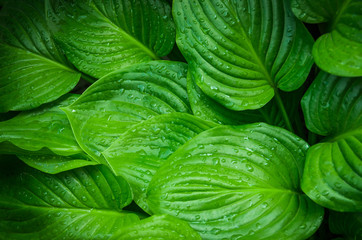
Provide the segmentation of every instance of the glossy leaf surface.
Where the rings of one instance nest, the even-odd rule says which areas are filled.
[[[139,221],[138,215],[130,214],[121,210],[125,206],[130,203],[132,196],[127,182],[119,177],[115,177],[105,166],[90,166],[54,175],[46,174],[25,166],[13,164],[9,165],[2,164],[1,173],[0,196],[0,239],[108,239],[112,234],[123,226]]]
[[[318,1],[306,0],[292,0],[292,8],[296,16],[303,21],[310,23],[319,23],[328,22],[328,32],[317,39],[313,49],[313,54],[316,64],[323,70],[335,75],[351,77],[362,76],[362,28],[361,24],[362,18],[362,2],[358,0],[322,0]]]
[[[126,68],[103,77],[85,91],[78,100],[71,105],[63,109],[66,113],[70,121],[76,138],[82,149],[101,163],[106,163],[101,153],[106,149],[123,133],[134,124],[161,114],[176,112],[189,112],[188,99],[186,89],[186,73],[187,69],[184,63],[161,61],[152,61],[154,62],[140,64]]]
[[[320,72],[304,96],[301,103],[307,127],[311,131],[320,135],[326,136],[339,134],[362,125],[362,78],[346,78],[334,76],[324,72]]]
[[[52,103],[47,104],[35,110],[22,112],[15,117],[7,121],[0,122],[0,153],[15,154],[29,165],[45,172],[52,173],[56,173],[83,166],[98,164],[92,160],[85,154],[76,141],[66,115],[59,107],[66,106],[75,101],[79,95],[66,95],[57,101]]]
[[[139,124],[133,126],[111,145],[106,151],[102,153],[105,157],[109,165],[116,174],[124,177],[130,184],[134,194],[134,201],[145,211],[150,213],[146,200],[146,190],[154,174],[172,153],[189,140],[201,132],[215,126],[216,124],[204,121],[191,115],[184,113],[171,113],[154,117]]]
[[[0,16],[0,112],[6,112],[12,110],[26,110],[38,107],[40,105],[55,100],[64,94],[72,90],[79,80],[81,73],[74,71],[61,52],[57,49],[48,29],[45,18],[44,1],[40,0],[29,1],[21,0],[10,1],[1,9]]]
[[[311,52],[313,42],[312,38],[301,22],[296,19],[291,11],[288,1],[279,0],[275,1],[264,0],[260,1],[227,1],[209,0],[205,1],[177,0],[173,2],[173,15],[175,19],[177,35],[177,44],[189,64],[197,84],[204,93],[229,109],[236,110],[257,109],[269,102],[279,89],[286,91],[291,91],[300,87],[305,80],[313,63]]]
[[[322,206],[338,211],[362,211],[362,110],[362,78],[346,78],[338,77],[321,72],[310,87],[303,98],[302,102],[302,106],[308,129],[318,134],[328,136],[324,141],[311,147],[308,151],[305,170],[302,180],[302,189],[309,197]]]
[[[183,239],[188,240],[201,240],[200,235],[196,232],[185,222],[174,217],[166,215],[156,215],[140,221],[135,224],[122,228],[119,234],[115,234],[110,240],[125,240],[142,239],[175,240]]]
[[[261,123],[240,126],[236,127],[222,126],[203,132],[185,144],[174,153],[155,175],[148,188],[148,201],[150,209],[156,214],[164,213],[172,215],[189,222],[190,226],[199,232],[203,239],[306,239],[318,228],[323,216],[323,209],[314,203],[300,191],[300,179],[302,175],[305,155],[308,145],[302,140],[284,129]]]
[[[308,196],[320,205],[338,211],[344,211],[353,212],[357,211],[362,212],[362,127],[346,133],[326,142],[320,143],[313,146],[308,151],[305,168],[302,180],[302,189]]]
[[[46,3],[49,22],[55,37],[71,62],[81,71],[91,76],[99,78],[111,72],[137,63],[149,61],[168,54],[171,51],[175,41],[175,29],[171,14],[171,8],[167,2],[160,0],[141,0],[137,1],[127,0],[108,0],[104,1],[96,0],[89,1],[85,0],[76,1],[52,0],[47,0]]]

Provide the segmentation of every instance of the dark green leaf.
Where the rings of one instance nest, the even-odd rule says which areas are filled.
[[[138,215],[126,213],[120,209],[130,203],[132,195],[127,182],[123,179],[115,176],[104,166],[90,166],[53,175],[46,174],[26,166],[22,166],[17,163],[12,165],[2,164],[0,177],[0,239],[7,239],[108,239],[112,234],[123,226],[139,221]]]
[[[362,213],[343,213],[331,211],[330,213],[329,220],[329,226],[332,233],[345,235],[344,236],[348,239],[356,239],[354,240],[362,239]]]
[[[88,1],[88,0],[71,1],[57,0],[46,0],[46,6],[49,22],[55,37],[71,62],[80,70],[91,76],[99,78],[111,72],[130,65],[151,60],[166,55],[171,51],[175,41],[175,29],[171,14],[171,9],[168,3],[161,0],[140,0],[136,1],[128,0],[107,0],[103,1],[97,0]]]
[[[173,14],[175,19],[177,35],[177,43],[181,51],[190,65],[190,70],[194,76],[197,84],[205,94],[226,107],[233,110],[257,109],[263,106],[272,99],[274,95],[278,95],[278,90],[291,91],[300,87],[305,80],[311,68],[313,61],[311,54],[313,39],[302,23],[297,20],[291,11],[288,0],[238,1],[199,0],[195,1],[187,0],[175,0],[173,6]]]
[[[293,134],[283,129],[261,123],[236,127],[222,126],[203,132],[178,149],[159,170],[155,175],[148,188],[148,203],[151,210],[156,214],[169,214],[189,222],[190,226],[197,230],[204,239],[305,239],[313,234],[320,225],[323,215],[323,209],[314,203],[300,191],[300,179],[303,172],[304,159],[308,145],[302,140]]]
[[[189,112],[188,99],[186,89],[186,73],[187,69],[186,64],[177,62],[161,61],[154,61],[132,66],[112,73],[100,79],[83,93],[80,98],[71,105],[63,109],[66,113],[72,126],[76,139],[83,150],[102,163],[106,163],[101,153],[107,148],[123,133],[134,124],[161,114],[175,112]]]
[[[335,75],[351,77],[362,76],[362,27],[361,23],[362,19],[362,2],[359,0],[320,0],[316,1],[308,0],[292,0],[292,8],[296,16],[303,21],[310,23],[317,23],[328,22],[328,33],[325,34],[318,38],[313,48],[313,54],[316,64],[323,70]]]
[[[295,129],[299,136],[305,137],[305,129],[301,126],[302,122],[301,118],[299,102],[304,92],[303,87],[294,92],[280,92],[281,101],[285,103],[282,108],[279,108],[276,97],[263,107],[259,109],[253,110],[235,111],[228,109],[203,93],[201,89],[195,84],[191,71],[188,72],[187,85],[188,93],[192,110],[195,115],[205,120],[212,121],[216,123],[230,125],[236,125],[259,122],[263,122],[280,127]],[[283,116],[284,113],[287,116]]]
[[[34,110],[26,111],[7,121],[0,122],[0,153],[15,154],[29,165],[45,172],[52,173],[56,173],[83,166],[97,164],[97,162],[91,160],[83,151],[79,146],[75,139],[70,125],[66,115],[59,107],[66,106],[75,101],[79,95],[66,95],[54,103],[50,103]]]
[[[322,71],[318,75],[304,96],[301,103],[307,127],[311,131],[320,135],[326,136],[339,134],[362,125],[362,78],[344,78],[331,75]]]
[[[338,211],[347,211],[351,212],[358,211],[362,212],[362,127],[355,130],[347,132],[326,142],[320,143],[313,146],[308,150],[306,162],[301,185],[304,192],[312,199],[320,205]]]
[[[55,45],[51,36],[45,20],[44,1],[40,0],[29,1],[21,0],[14,0],[8,2],[0,12],[0,112],[6,112],[10,110],[26,110],[34,108],[40,105],[54,100],[73,89],[80,77],[80,73],[74,71],[63,55],[58,50]]]
[[[134,199],[139,206],[145,211],[150,213],[146,200],[146,190],[154,174],[158,169],[172,153],[189,140],[201,132],[215,126],[216,124],[204,121],[191,115],[184,113],[171,113],[157,116],[133,126],[111,145],[106,151],[102,153],[105,157],[109,165],[116,174],[124,177],[129,182],[134,193]]]
[[[127,226],[121,229],[120,233],[116,233],[110,240],[133,240],[140,239],[175,240],[179,240],[183,239],[188,240],[201,240],[200,235],[196,232],[185,222],[176,218],[166,215],[155,215],[151,217],[140,221],[135,224]]]
[[[302,189],[309,197],[322,206],[338,211],[362,211],[362,78],[347,78],[337,77],[321,71],[308,90],[302,100],[302,106],[306,121],[306,124],[309,130],[318,134],[328,136],[323,142],[313,146],[308,151],[305,169],[302,180]]]

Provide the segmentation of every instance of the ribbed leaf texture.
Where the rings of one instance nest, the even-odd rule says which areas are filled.
[[[303,21],[310,23],[328,23],[328,29],[327,33],[318,38],[313,48],[313,54],[316,64],[323,70],[336,75],[350,77],[362,76],[362,28],[361,24],[362,18],[362,2],[359,0],[321,0],[317,1],[307,0],[292,0],[292,9],[296,16]]]
[[[206,95],[202,91],[196,84],[191,72],[189,70],[187,80],[187,89],[190,101],[190,104],[193,112],[196,116],[206,120],[221,124],[232,125],[238,125],[259,122],[265,122],[272,125],[283,127],[288,127],[275,99],[272,100],[262,108],[254,110],[234,111],[227,108]],[[281,91],[281,96],[285,103],[284,105],[286,112],[290,118],[291,124],[295,125],[295,119],[300,117],[298,112],[299,102],[302,96],[299,90],[297,92],[287,93]]]
[[[100,79],[83,93],[80,98],[71,105],[63,109],[66,113],[69,119],[76,138],[82,149],[101,163],[106,163],[101,153],[108,147],[123,133],[134,124],[161,114],[176,112],[189,112],[188,100],[186,88],[186,73],[187,69],[186,64],[177,62],[159,61],[153,61],[153,62],[136,65],[114,72]]]
[[[200,235],[196,232],[184,221],[178,219],[174,217],[166,215],[156,215],[140,221],[133,225],[122,228],[119,234],[115,234],[110,240],[130,240],[143,239],[174,240],[182,240],[180,239],[189,240],[201,240]]]
[[[320,205],[338,211],[344,211],[353,212],[357,211],[362,212],[362,127],[355,130],[350,131],[326,142],[320,143],[313,146],[308,150],[306,162],[302,180],[302,189],[308,196]]]
[[[305,80],[313,63],[311,52],[313,40],[306,28],[294,17],[287,0],[239,1],[199,0],[195,1],[187,0],[176,0],[173,4],[173,15],[175,19],[177,35],[177,44],[190,66],[190,70],[194,76],[197,84],[205,94],[226,107],[233,110],[257,109],[263,106],[272,99],[273,95],[278,95],[278,88],[285,91],[291,91],[300,87]]]
[[[35,108],[44,103],[51,102],[74,88],[80,77],[80,73],[74,71],[63,55],[59,51],[56,47],[50,33],[46,23],[44,7],[44,0],[27,1],[23,0],[16,0],[7,2],[0,12],[0,112],[6,112],[12,110],[26,110]]]
[[[334,76],[322,71],[317,76],[305,94],[301,102],[302,107],[307,127],[311,131],[320,135],[328,136],[329,135],[334,135],[362,126],[362,78],[347,78]]]
[[[81,71],[91,76],[99,78],[111,72],[133,64],[149,61],[168,54],[172,49],[175,42],[175,29],[171,14],[171,8],[169,4],[162,0],[107,0],[103,1],[97,0],[72,0],[68,1],[62,0],[46,0],[46,4],[47,16],[55,38],[65,52],[68,59]]]
[[[329,220],[329,227],[331,231],[335,234],[340,234],[344,235],[346,239],[362,239],[362,213],[343,213],[331,211],[330,213]]]
[[[148,189],[148,201],[150,209],[156,214],[169,214],[189,222],[190,226],[197,230],[203,239],[305,239],[313,234],[320,225],[323,215],[323,209],[301,192],[299,184],[303,169],[305,155],[308,145],[302,140],[286,130],[261,123],[235,127],[227,126],[221,126],[203,132],[178,149],[159,170],[152,179]]]
[[[15,154],[29,165],[45,172],[52,173],[56,173],[83,166],[98,164],[92,160],[85,154],[76,141],[66,115],[59,107],[66,106],[75,101],[79,95],[65,95],[55,102],[47,104],[35,110],[25,111],[19,114],[15,117],[6,121],[0,122],[0,153]]]
[[[12,164],[2,164],[1,168],[0,201],[0,239],[98,239],[107,239],[123,226],[139,221],[138,215],[123,212],[122,208],[130,203],[132,195],[127,183],[124,179],[114,176],[105,166],[90,166],[54,175],[46,174],[18,163]]]
[[[117,175],[123,176],[130,184],[134,194],[134,201],[145,211],[150,213],[146,200],[146,190],[154,174],[172,153],[189,140],[201,132],[215,126],[213,122],[207,122],[186,113],[171,113],[154,117],[139,124],[132,127],[111,145],[106,151],[102,153],[105,157],[109,165]]]
[[[305,193],[316,202],[325,207],[338,211],[362,211],[362,118],[362,78],[349,78],[337,77],[321,71],[308,90],[302,100],[302,106],[306,121],[306,124],[309,130],[318,134],[328,136],[324,141],[311,147],[308,152],[305,169],[302,180],[302,188]]]

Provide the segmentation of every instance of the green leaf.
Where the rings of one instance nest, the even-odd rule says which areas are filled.
[[[329,220],[329,225],[331,232],[332,232],[336,234],[341,234],[345,236],[349,239],[362,239],[362,213],[343,213],[331,211],[330,213]]]
[[[134,124],[161,114],[176,112],[189,112],[188,99],[186,89],[186,73],[187,69],[186,64],[177,62],[159,61],[152,61],[152,62],[131,66],[112,73],[100,79],[83,93],[80,98],[71,105],[63,109],[66,113],[73,129],[76,139],[84,151],[101,163],[106,163],[104,157],[100,154],[107,148],[123,133]]]
[[[228,126],[221,126],[203,132],[178,149],[158,171],[150,183],[148,190],[148,203],[151,210],[156,214],[170,214],[188,222],[190,226],[199,232],[203,239],[305,239],[313,234],[319,226],[323,217],[323,209],[314,203],[300,191],[300,179],[302,175],[305,155],[308,145],[302,140],[293,134],[283,129],[261,123],[234,127]]]
[[[12,110],[27,110],[37,107],[42,104],[55,100],[72,89],[76,85],[80,78],[80,73],[74,71],[63,55],[57,49],[51,36],[45,20],[44,1],[40,0],[29,1],[21,0],[14,0],[7,3],[0,12],[0,112],[6,112]]]
[[[120,210],[132,201],[132,195],[128,185],[124,179],[115,176],[104,166],[90,166],[54,175],[46,174],[18,163],[2,164],[1,168],[0,191],[0,239],[108,239],[112,234],[123,226],[139,221],[138,216]]]
[[[276,97],[260,109],[253,110],[235,111],[228,109],[203,93],[201,89],[196,84],[190,71],[189,70],[187,80],[187,88],[191,107],[194,114],[202,119],[225,125],[238,125],[250,123],[263,122],[273,125],[285,128],[295,129],[299,136],[305,137],[305,130],[302,125],[300,110],[299,104],[304,92],[304,86],[295,91],[291,92],[280,92],[280,100],[285,103],[282,108],[279,107]]]
[[[343,6],[348,1],[342,0],[321,0],[317,1],[305,0],[292,0],[291,3],[292,10],[296,17],[301,20],[308,23],[320,23],[332,21],[337,16],[338,12]]]
[[[47,0],[46,4],[47,16],[55,38],[65,52],[69,60],[81,71],[91,76],[99,78],[111,72],[130,65],[142,62],[149,61],[168,54],[172,50],[175,40],[175,29],[171,14],[171,8],[169,4],[161,0],[148,1],[148,0],[133,1],[129,0],[108,0],[104,1],[96,0],[91,1],[85,0],[76,1],[52,0]]]
[[[123,176],[131,186],[134,194],[134,201],[145,211],[150,213],[146,200],[146,190],[154,174],[170,155],[186,142],[201,132],[215,126],[216,124],[204,121],[191,115],[184,113],[171,113],[154,117],[139,124],[133,126],[111,145],[107,150],[102,153],[106,159],[109,165],[115,174]]]
[[[302,107],[307,127],[311,131],[320,135],[328,136],[329,135],[337,135],[346,131],[362,126],[362,78],[347,78],[334,76],[322,71],[321,71],[311,85],[305,94],[301,102]]]
[[[346,133],[328,141],[314,145],[308,151],[301,185],[304,192],[314,201],[320,205],[338,211],[344,211],[353,212],[357,211],[362,212],[362,127]]]
[[[362,76],[362,36],[362,27],[360,23],[362,20],[362,2],[359,0],[322,0],[318,1],[304,0],[292,0],[292,9],[296,16],[303,21],[310,23],[320,23],[327,22],[329,28],[327,33],[318,38],[313,48],[313,54],[316,64],[325,71],[336,75],[350,77]]]
[[[308,151],[305,169],[302,180],[302,189],[309,197],[322,206],[338,211],[362,211],[362,135],[362,78],[344,78],[331,75],[321,71],[308,90],[302,100],[302,106],[306,121],[306,124],[309,130],[318,134],[328,136],[323,142],[313,146]]]
[[[140,221],[135,224],[127,226],[121,229],[120,233],[113,235],[110,240],[121,240],[144,239],[173,240],[184,239],[201,240],[200,235],[196,232],[185,222],[176,218],[166,215],[156,215]]]
[[[239,1],[234,0],[228,1],[207,0],[203,1],[175,0],[173,4],[173,15],[175,19],[177,35],[177,44],[190,66],[190,70],[194,76],[197,84],[205,94],[226,107],[233,110],[257,109],[263,106],[272,99],[274,95],[278,95],[278,88],[285,91],[291,91],[300,87],[305,80],[311,68],[313,61],[311,54],[313,39],[302,23],[294,17],[287,0]]]
[[[50,173],[56,173],[88,165],[93,165],[98,163],[89,158],[79,146],[75,139],[70,125],[66,115],[59,107],[66,106],[75,101],[79,95],[66,95],[55,102],[47,104],[34,110],[22,112],[15,117],[7,121],[0,122],[0,153],[15,154],[27,164],[42,171]]]

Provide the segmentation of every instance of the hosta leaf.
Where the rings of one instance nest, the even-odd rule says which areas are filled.
[[[307,0],[292,0],[291,3],[292,10],[297,17],[301,20],[308,23],[321,23],[331,21],[335,18],[337,13],[344,5],[348,1],[342,0],[321,0],[317,1]]]
[[[7,3],[0,12],[0,112],[6,112],[10,110],[26,110],[34,108],[40,105],[54,100],[73,89],[79,80],[80,74],[72,69],[70,65],[56,47],[51,36],[45,20],[44,1],[40,0],[29,1],[21,0],[14,0]]]
[[[325,207],[338,211],[362,211],[362,150],[362,78],[346,78],[338,77],[321,72],[317,77],[308,90],[302,100],[302,106],[308,129],[318,134],[328,136],[323,142],[313,146],[308,151],[305,170],[302,180],[302,188],[305,193],[316,202]]]
[[[146,201],[146,190],[154,174],[158,169],[172,153],[189,140],[201,132],[215,126],[216,124],[204,121],[191,115],[184,113],[171,113],[154,117],[139,124],[132,127],[118,139],[103,153],[109,165],[117,175],[123,176],[130,184],[134,194],[134,201],[145,211],[150,213]]]
[[[263,116],[260,111],[256,110],[257,111],[247,110],[238,112],[236,111],[230,110],[206,95],[196,84],[193,72],[188,71],[187,82],[187,89],[190,101],[190,104],[193,112],[196,116],[206,120],[212,121],[216,123],[230,125],[238,125],[248,123],[256,122],[260,122],[264,120]]]
[[[320,135],[335,135],[362,125],[362,78],[346,78],[334,76],[322,71],[318,75],[304,96],[301,103],[307,127],[311,131]]]
[[[292,0],[292,8],[296,16],[303,21],[310,23],[318,23],[327,22],[329,26],[329,32],[318,38],[313,48],[313,54],[316,64],[323,70],[335,75],[351,77],[358,76],[362,76],[362,27],[360,23],[362,20],[362,2],[358,0],[322,0],[318,1],[304,0]]]
[[[362,239],[362,213],[343,213],[331,211],[330,213],[329,220],[329,226],[332,233],[345,235],[344,236],[348,239]]]
[[[17,163],[10,165],[1,164],[0,203],[0,239],[108,239],[112,234],[123,226],[139,221],[138,215],[130,214],[121,210],[125,206],[130,203],[132,196],[128,184],[124,179],[115,176],[104,166],[90,166],[53,175],[46,174],[25,166],[21,166]]]
[[[47,104],[37,109],[29,111],[25,111],[19,114],[15,117],[7,121],[0,122],[0,153],[16,154],[25,162],[29,165],[45,172],[52,173],[56,173],[67,170],[88,165],[93,165],[98,163],[88,157],[79,146],[75,139],[70,125],[66,115],[59,107],[66,106],[75,101],[79,95],[66,95],[55,102]]]
[[[127,0],[105,0],[107,1],[94,0],[90,1],[86,0],[75,1],[53,0],[46,0],[49,23],[52,27],[55,38],[65,52],[69,60],[80,70],[91,76],[99,78],[112,71],[134,64],[151,60],[166,55],[171,51],[175,41],[175,31],[169,4],[161,0],[141,0],[137,1]]]
[[[346,133],[328,141],[314,145],[308,151],[305,168],[302,180],[302,189],[308,196],[320,205],[338,211],[347,211],[352,212],[357,211],[362,212],[362,127]]]
[[[308,145],[302,140],[286,130],[262,123],[235,127],[227,126],[221,126],[203,132],[178,149],[158,171],[150,183],[148,190],[148,203],[151,210],[156,214],[169,214],[189,222],[190,226],[199,232],[203,239],[305,239],[317,230],[322,219],[323,209],[314,203],[305,195],[301,192],[299,184],[303,169],[305,155]]]
[[[303,24],[294,17],[287,0],[239,1],[199,0],[195,1],[187,0],[176,0],[173,4],[173,14],[175,19],[177,35],[177,44],[190,66],[197,84],[204,93],[229,109],[236,110],[256,109],[261,107],[271,100],[274,95],[278,96],[278,88],[285,91],[291,91],[300,87],[307,77],[313,62],[311,51],[313,40]]]
[[[151,217],[140,221],[135,224],[127,226],[121,229],[120,233],[114,234],[110,240],[123,240],[144,239],[175,240],[184,239],[201,240],[200,235],[196,232],[185,222],[176,218],[166,215],[155,215]]]
[[[68,107],[63,108],[69,119],[73,129],[76,138],[81,147],[89,154],[102,163],[105,161],[101,154],[106,148],[132,125],[160,114],[175,112],[189,112],[188,101],[186,89],[186,64],[177,62],[159,61],[155,61],[148,63],[144,63],[126,68],[103,77],[85,91],[78,100]]]
[[[281,99],[285,102],[284,107],[285,112],[283,113],[279,107],[276,99],[272,100],[262,108],[254,110],[235,111],[228,109],[203,93],[201,89],[196,84],[191,72],[189,70],[187,80],[187,89],[192,110],[195,115],[205,120],[212,121],[216,123],[230,125],[236,125],[259,122],[264,122],[269,124],[286,128],[290,127],[296,129],[301,137],[304,135],[304,129],[300,129],[299,124],[301,117],[299,111],[299,104],[300,100],[303,95],[302,87],[296,91],[285,93],[287,92],[280,92]],[[283,116],[284,113],[287,117]]]

